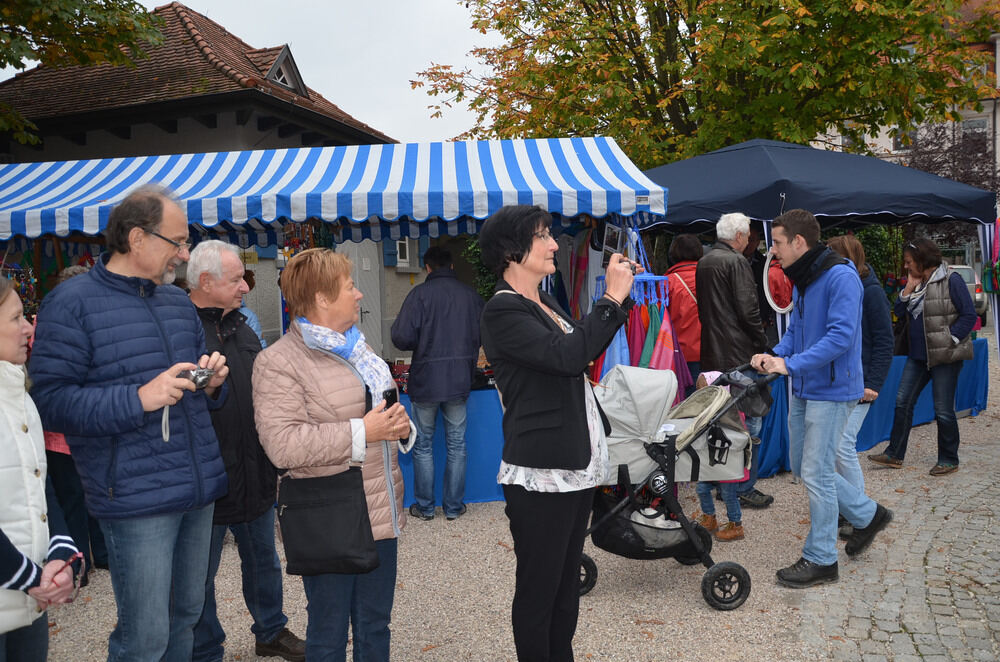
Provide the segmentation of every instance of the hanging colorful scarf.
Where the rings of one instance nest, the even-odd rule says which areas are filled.
[[[643,325],[641,312],[646,306],[634,305],[629,313],[628,324],[628,332],[629,366],[638,366],[643,348],[643,343],[647,328]]]
[[[639,364],[639,367],[648,368],[654,351],[656,340],[661,324],[661,315],[658,307],[654,304],[645,307],[650,315],[650,321],[645,338]]]
[[[629,365],[630,358],[628,342],[625,328],[622,325],[616,332],[606,351],[602,365],[600,376],[602,379],[615,365]]]

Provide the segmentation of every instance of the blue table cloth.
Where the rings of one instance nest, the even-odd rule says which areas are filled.
[[[502,427],[502,411],[496,390],[471,391],[468,402],[466,440],[467,462],[465,503],[472,503],[503,500],[502,491],[496,481],[503,446]],[[789,469],[787,419],[788,411],[784,379],[772,383],[773,407],[763,421],[759,476],[767,477]],[[886,383],[870,410],[858,438],[857,451],[867,450],[888,439],[891,429],[897,391],[906,357],[894,357]],[[988,396],[988,346],[985,339],[976,339],[974,343],[974,359],[964,362],[956,393],[956,411],[960,414],[976,414],[986,408]],[[435,502],[441,504],[445,454],[443,423],[439,413],[434,440],[435,484]],[[918,399],[914,413],[914,425],[930,422],[934,417],[931,391],[929,383]],[[412,462],[409,454],[399,454],[405,483],[404,502],[407,507],[414,502],[412,484],[413,479]],[[410,399],[404,394],[400,400],[410,412]]]

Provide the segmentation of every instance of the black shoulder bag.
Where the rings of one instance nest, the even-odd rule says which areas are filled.
[[[278,517],[287,564],[286,571],[292,575],[316,575],[329,573],[354,574],[367,573],[379,566],[379,561],[373,537],[360,467],[350,467],[346,471],[330,476],[294,479],[286,476],[280,482],[278,497]]]
[[[291,575],[348,574],[363,574],[378,568],[379,562],[371,527],[361,467],[353,466],[344,471],[333,475],[311,478],[293,478],[286,476],[280,480],[278,495],[278,519],[286,560],[286,572]],[[365,411],[371,410],[372,400],[369,390],[365,384]],[[332,355],[349,366],[364,386],[364,380],[349,362]]]

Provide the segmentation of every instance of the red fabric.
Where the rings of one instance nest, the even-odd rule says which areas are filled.
[[[70,449],[63,434],[47,431],[43,431],[44,441],[46,450],[56,452],[63,454],[70,455],[71,453]]]
[[[668,281],[668,313],[677,336],[678,343],[686,361],[700,361],[701,327],[696,299],[697,295],[695,280],[696,261],[685,261],[677,264],[667,271]],[[685,289],[684,283],[690,288],[691,294]]]
[[[792,283],[784,273],[780,263],[773,259],[769,267],[768,278],[768,284],[771,296],[776,305],[783,308],[789,305],[792,299]]]
[[[640,361],[646,334],[648,328],[643,325],[643,319],[642,310],[644,306],[634,305],[629,313],[627,337],[627,341],[629,348],[629,362],[630,366],[638,366]]]

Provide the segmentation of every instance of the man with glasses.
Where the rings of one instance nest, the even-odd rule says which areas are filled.
[[[182,209],[160,187],[143,187],[132,192],[111,211],[105,233],[108,250],[86,274],[60,284],[43,300],[31,362],[35,396],[45,429],[65,433],[83,485],[89,513],[99,521],[108,548],[110,573],[117,606],[117,624],[109,639],[108,659],[135,662],[191,659],[193,631],[203,607],[215,500],[227,493],[227,477],[208,411],[222,405],[228,366],[218,351],[206,356],[202,324],[184,291],[171,285],[176,268],[188,259],[188,226]],[[199,367],[212,371],[198,390],[191,373]]]

